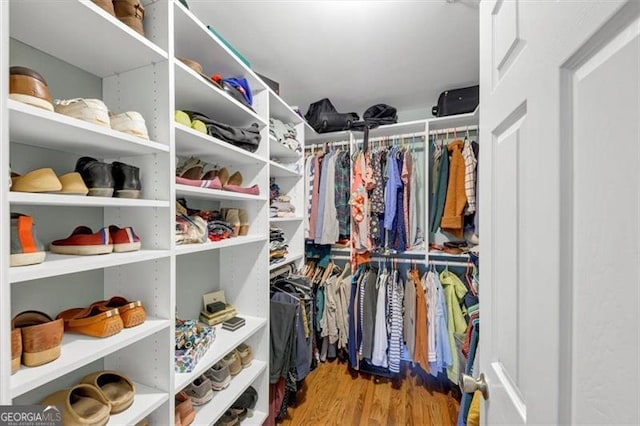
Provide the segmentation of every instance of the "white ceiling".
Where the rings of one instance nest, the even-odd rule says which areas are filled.
[[[280,83],[280,94],[289,104],[299,106],[304,114],[312,102],[328,96],[340,112],[356,112],[361,116],[366,108],[377,103],[386,103],[399,108],[401,121],[431,116],[431,107],[442,90],[476,84],[479,78],[478,15],[476,0],[449,3],[445,0],[399,1],[268,1],[188,0],[190,9],[206,24],[211,25],[251,62],[252,69]]]

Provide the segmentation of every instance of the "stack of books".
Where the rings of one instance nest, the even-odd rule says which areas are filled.
[[[234,317],[227,320],[223,322],[222,328],[229,331],[234,331],[244,326],[245,324],[245,319],[240,317],[234,316]]]

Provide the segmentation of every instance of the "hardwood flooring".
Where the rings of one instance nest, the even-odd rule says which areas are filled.
[[[325,425],[395,426],[406,425],[425,426],[456,425],[459,403],[452,395],[455,389],[428,375],[416,376],[403,364],[403,379],[393,381],[355,373],[351,375],[346,363],[334,361],[320,364],[306,379],[302,389],[298,394],[298,404],[294,407],[290,407],[287,416],[281,425],[302,425],[306,426]]]

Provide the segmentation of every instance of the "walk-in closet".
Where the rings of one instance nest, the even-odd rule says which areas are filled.
[[[229,1],[225,0],[1,0],[0,5],[0,315],[0,425],[234,426],[239,425],[457,425],[640,424],[638,380],[640,373],[640,137],[640,2],[632,0]]]

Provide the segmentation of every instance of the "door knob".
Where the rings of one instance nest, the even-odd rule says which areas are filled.
[[[486,381],[485,376],[482,372],[477,379],[466,374],[461,374],[460,383],[461,388],[464,393],[472,393],[478,390],[481,392],[484,399],[487,400],[489,399],[489,394],[487,382]]]

